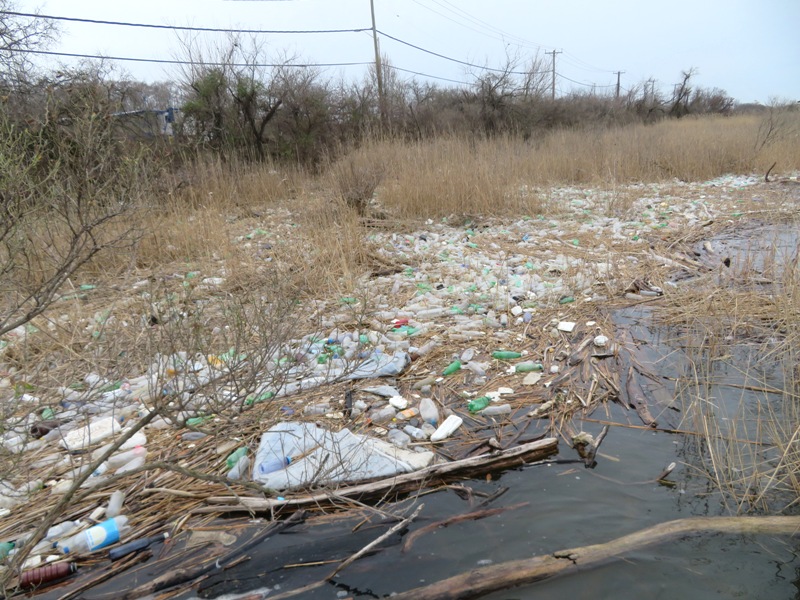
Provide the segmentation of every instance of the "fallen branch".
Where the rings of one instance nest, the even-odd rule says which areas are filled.
[[[173,570],[153,579],[145,584],[123,594],[123,599],[139,598],[157,592],[195,581],[200,577],[215,569],[219,569],[229,565],[249,550],[271,536],[281,532],[285,529],[303,521],[305,515],[304,511],[298,511],[285,520],[270,523],[265,529],[239,548],[234,550],[224,557],[209,561],[204,564]]]
[[[683,535],[705,532],[736,534],[756,534],[795,535],[800,529],[800,517],[777,516],[773,517],[702,517],[674,520],[641,530],[605,543],[569,549],[527,559],[506,562],[473,570],[435,583],[392,596],[393,600],[464,600],[479,597],[496,591],[533,583],[564,573],[573,573],[627,553]]]
[[[426,482],[455,478],[469,478],[490,471],[521,466],[527,462],[539,461],[557,452],[557,438],[546,438],[498,452],[430,466],[420,470],[368,483],[335,489],[336,498],[351,497],[362,498],[404,493],[417,490]],[[195,508],[191,512],[200,513],[244,512],[263,512],[278,511],[284,508],[296,508],[326,506],[331,504],[331,494],[323,492],[316,494],[283,499],[240,496],[224,496],[210,497],[205,501],[213,506]]]

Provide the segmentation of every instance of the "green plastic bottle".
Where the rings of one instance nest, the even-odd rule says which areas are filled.
[[[11,550],[15,549],[15,542],[11,541],[12,542],[4,542],[0,543],[0,559],[3,559],[7,557]]]
[[[494,351],[491,356],[496,359],[501,360],[508,360],[520,358],[522,355],[521,353],[512,351]]]
[[[242,457],[246,455],[248,450],[247,447],[241,447],[232,453],[226,460],[226,465],[228,469],[232,469],[238,462]]]
[[[459,360],[455,360],[446,367],[443,372],[443,375],[446,376],[453,374],[460,370],[462,368],[462,364]]]
[[[515,371],[518,373],[526,373],[539,371],[543,371],[543,365],[540,363],[532,361],[524,361],[526,362],[518,363],[515,367]]]
[[[475,413],[480,411],[484,409],[489,405],[490,401],[490,396],[482,396],[472,400],[468,404],[468,408],[471,413]]]

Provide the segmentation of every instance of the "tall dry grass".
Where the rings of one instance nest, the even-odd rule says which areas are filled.
[[[402,217],[415,218],[437,217],[452,214],[530,214],[548,209],[539,196],[528,193],[529,188],[544,188],[556,185],[588,185],[606,188],[633,182],[656,182],[672,180],[700,181],[731,173],[763,173],[776,162],[775,174],[786,174],[800,169],[800,111],[785,114],[770,139],[765,140],[764,117],[752,115],[725,117],[711,116],[662,121],[652,125],[638,124],[615,128],[586,128],[557,130],[528,141],[509,137],[486,139],[445,136],[436,139],[410,142],[387,140],[369,142],[354,152],[349,159],[359,164],[382,165],[385,169],[384,183],[376,192],[382,204]]]

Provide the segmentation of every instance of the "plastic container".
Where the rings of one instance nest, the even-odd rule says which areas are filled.
[[[435,442],[442,441],[450,436],[460,427],[463,422],[462,418],[455,415],[449,415],[442,424],[431,436],[430,441]]]
[[[423,421],[432,425],[435,427],[438,426],[440,415],[437,407],[434,401],[430,398],[423,398],[420,402],[420,415]]]
[[[457,372],[462,368],[461,362],[458,360],[454,360],[444,369],[443,374],[444,376],[448,376]]]
[[[114,454],[106,462],[108,468],[117,469],[127,464],[137,457],[146,456],[147,450],[142,446],[137,446],[135,448]]]
[[[398,447],[403,448],[407,446],[411,442],[411,437],[405,432],[401,430],[397,429],[393,429],[389,431],[389,432],[387,437],[388,441]]]
[[[21,588],[37,587],[47,583],[61,579],[73,574],[77,571],[76,564],[69,562],[60,562],[58,563],[50,564],[23,572],[20,577],[19,584]]]
[[[416,407],[411,407],[397,413],[395,417],[399,420],[408,420],[417,416],[420,414],[420,410]]]
[[[526,361],[519,363],[515,366],[515,371],[518,373],[526,373],[539,371],[543,371],[543,364],[533,361]]]
[[[155,535],[131,541],[109,551],[109,559],[114,561],[124,557],[134,552],[148,548],[151,545],[165,540],[169,538],[169,534],[166,532]]]
[[[319,403],[306,405],[303,410],[303,414],[312,416],[317,415],[323,415],[331,411],[331,407],[329,403],[325,402],[326,403]]]
[[[431,434],[420,428],[415,427],[411,425],[408,425],[403,428],[404,432],[409,435],[412,439],[417,440],[426,440]]]
[[[8,542],[4,542],[0,543],[0,559],[4,559],[15,547],[15,542],[10,541]]]
[[[490,355],[494,358],[500,360],[510,360],[519,358],[523,355],[521,353],[512,351],[495,351]]]
[[[228,469],[232,469],[240,460],[242,457],[246,456],[248,450],[247,447],[241,447],[237,449],[237,450],[230,454],[226,460],[226,465]]]
[[[487,407],[479,413],[484,416],[495,416],[499,415],[510,414],[512,409],[510,404],[504,404],[502,405],[492,405]]]
[[[468,404],[468,409],[471,413],[475,413],[481,411],[486,408],[489,404],[491,400],[488,396],[482,396],[472,400]]]
[[[92,552],[115,543],[130,529],[127,516],[121,515],[102,522],[97,525],[79,533],[58,544],[58,549],[65,554],[76,554],[88,552]]]
[[[72,521],[65,521],[49,528],[43,540],[51,541],[63,538],[70,534],[81,525],[79,523]]]
[[[131,471],[140,467],[144,465],[146,460],[146,450],[145,453],[137,456],[116,470],[115,475],[122,474]]]
[[[114,518],[120,514],[125,498],[125,493],[121,490],[116,490],[111,494],[105,514],[109,518]]]
[[[382,423],[390,421],[394,418],[396,414],[396,410],[391,405],[387,405],[377,410],[372,411],[369,416],[370,420],[374,423]]]
[[[233,480],[240,480],[244,475],[245,477],[250,465],[250,459],[247,455],[243,455],[237,462],[229,471],[226,475],[228,479]]]

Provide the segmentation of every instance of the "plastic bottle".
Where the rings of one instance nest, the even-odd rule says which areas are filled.
[[[509,360],[519,358],[523,355],[519,352],[509,351],[495,351],[491,353],[492,358],[500,360]]]
[[[49,541],[60,539],[65,537],[71,533],[81,525],[73,521],[65,521],[49,528],[43,539]]]
[[[121,490],[117,490],[111,494],[105,514],[108,518],[112,518],[118,516],[122,508],[125,498],[125,493]]]
[[[511,413],[511,404],[504,404],[502,405],[492,405],[487,407],[479,413],[484,416],[493,416],[507,414]]]
[[[438,426],[440,415],[439,417],[439,412],[434,401],[430,398],[423,398],[420,402],[420,415],[424,422],[428,423],[434,426]]]
[[[428,439],[430,434],[422,429],[415,427],[411,425],[408,425],[403,428],[404,432],[409,435],[412,439],[419,440],[423,440]]]
[[[443,374],[444,376],[448,376],[457,372],[462,368],[461,362],[458,360],[454,360],[444,369]]]
[[[288,466],[291,462],[291,458],[287,457],[280,458],[275,458],[258,463],[258,470],[260,474],[265,474],[277,471]]]
[[[146,458],[146,449],[144,452],[137,455],[132,459],[117,469],[115,473],[117,475],[125,473],[131,471],[140,467],[144,465]]]
[[[75,573],[77,570],[75,563],[67,562],[60,562],[58,563],[50,564],[23,572],[20,577],[19,583],[20,587],[26,588],[31,587],[37,587],[43,584],[61,579]]]
[[[0,543],[0,559],[4,559],[15,547],[15,542],[10,541],[8,542],[4,542]]]
[[[486,377],[486,364],[477,362],[471,361],[464,365],[464,368],[472,372],[478,377]]]
[[[526,361],[519,363],[515,366],[515,371],[518,373],[525,373],[539,371],[543,371],[543,364],[533,361]]]
[[[117,469],[128,463],[135,458],[142,456],[146,456],[147,450],[141,446],[134,447],[135,448],[114,454],[107,461],[108,468]]]
[[[460,427],[463,422],[462,418],[455,415],[450,415],[434,433],[430,438],[432,442],[437,442],[445,439],[448,437]]]
[[[482,396],[472,400],[468,404],[468,409],[471,413],[475,413],[480,411],[486,408],[489,404],[491,400],[488,396]]]
[[[420,414],[420,410],[416,407],[411,407],[397,413],[395,417],[399,420],[407,420],[415,417]]]
[[[226,460],[226,465],[228,469],[232,469],[239,461],[243,457],[246,455],[248,450],[247,447],[240,447],[235,451],[231,454],[230,454]]]
[[[411,440],[410,436],[405,432],[398,429],[393,429],[389,431],[387,438],[389,441],[391,443],[398,447],[403,448],[409,444]]]
[[[250,465],[250,459],[247,455],[243,455],[237,462],[229,471],[226,476],[229,480],[237,480],[241,479],[243,475],[245,475]]]
[[[326,402],[320,403],[306,405],[303,410],[303,414],[308,415],[323,415],[331,411],[331,406]]]
[[[76,554],[94,551],[117,542],[123,534],[127,532],[130,528],[128,524],[128,516],[120,515],[102,522],[97,525],[79,533],[58,544],[58,549],[65,554]]]
[[[154,543],[157,543],[168,539],[169,535],[166,531],[159,534],[139,539],[120,545],[120,546],[109,551],[109,559],[113,561],[117,560],[134,552],[145,549]]]
[[[387,405],[378,410],[373,410],[369,416],[370,420],[374,423],[381,423],[390,421],[394,418],[396,413],[395,409],[391,405]]]

